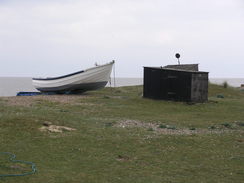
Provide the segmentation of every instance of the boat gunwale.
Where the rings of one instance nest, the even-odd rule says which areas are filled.
[[[84,71],[83,69],[82,71],[80,71],[73,73],[61,76],[56,77],[44,78],[32,78],[32,80],[55,80],[64,78],[68,77],[78,74],[85,72]]]

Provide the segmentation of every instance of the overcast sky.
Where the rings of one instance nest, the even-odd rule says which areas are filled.
[[[161,66],[169,64],[178,64],[174,56],[176,52],[182,53],[181,63],[200,63],[200,70],[210,71],[210,77],[244,77],[244,0],[43,0],[39,1],[33,0],[0,0],[0,76],[18,76],[37,77],[56,76],[74,72],[94,66],[95,62],[101,64],[116,60],[116,74],[120,77],[142,77],[143,71],[143,66]]]

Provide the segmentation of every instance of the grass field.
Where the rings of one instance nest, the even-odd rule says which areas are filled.
[[[18,160],[32,161],[37,165],[37,173],[28,176],[0,178],[0,182],[23,183],[43,182],[48,183],[103,183],[107,182],[116,183],[160,183],[164,182],[181,183],[194,183],[198,182],[207,183],[239,183],[244,182],[244,92],[233,88],[226,88],[215,85],[210,85],[209,92],[209,102],[191,105],[181,102],[160,101],[142,98],[142,86],[107,88],[77,96],[44,96],[22,97],[0,97],[0,151],[15,153]],[[0,174],[14,174],[31,171],[30,167],[20,163],[11,163],[7,161],[8,156],[1,154],[0,159]],[[71,130],[63,128],[63,126],[75,129]]]

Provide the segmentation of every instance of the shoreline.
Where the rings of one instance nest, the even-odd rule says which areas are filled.
[[[13,77],[0,77],[0,86],[1,84],[0,93],[0,97],[16,96],[17,92],[24,91],[34,92],[38,91],[32,86],[32,81],[30,77],[17,77],[19,78]],[[244,78],[209,78],[210,82],[211,83],[221,85],[226,81],[227,81],[228,85],[235,88],[240,88],[241,84],[244,84]],[[131,86],[142,85],[143,83],[143,78],[116,78],[115,82],[115,86],[118,87],[127,86]],[[114,81],[112,77],[111,79],[111,84],[112,88],[114,85]],[[110,83],[109,82],[106,86],[106,87],[110,87]]]

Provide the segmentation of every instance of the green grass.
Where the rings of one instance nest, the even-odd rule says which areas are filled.
[[[22,177],[14,177],[0,178],[0,182],[11,182],[25,183],[31,182],[64,183],[68,182],[101,183],[105,182],[122,183],[159,183],[163,182],[186,183],[206,182],[213,183],[244,182],[244,104],[244,93],[234,88],[214,85],[210,85],[209,92],[209,102],[200,104],[191,105],[181,102],[160,101],[142,98],[142,86],[124,87],[114,89],[108,88],[86,93],[84,97],[77,97],[76,102],[64,103],[44,99],[36,99],[32,97],[25,97],[24,100],[31,100],[32,104],[28,106],[9,105],[7,98],[0,98],[0,151],[14,153],[19,160],[31,161],[36,164],[38,172],[33,175]],[[157,124],[159,129],[176,131],[184,128],[196,133],[172,135],[159,133],[152,128],[125,128],[117,127],[118,123],[126,120],[135,120],[140,122]],[[59,125],[76,128],[76,131],[60,133],[41,132],[39,128],[47,121]],[[6,155],[0,155],[0,174],[28,171],[28,166],[20,170],[6,161]],[[216,96],[221,95],[225,97],[220,99]],[[196,132],[202,129],[202,133]],[[17,165],[21,167],[26,165]]]

